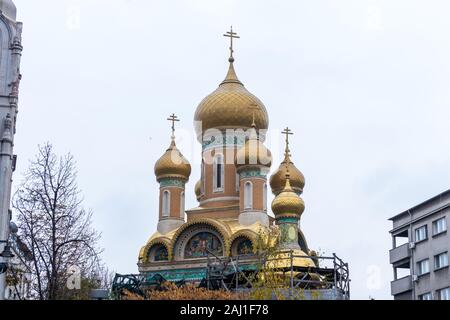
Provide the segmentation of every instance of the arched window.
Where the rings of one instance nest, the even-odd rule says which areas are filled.
[[[157,262],[160,261],[167,261],[168,259],[168,253],[167,248],[163,245],[155,245],[157,246],[153,246],[149,251],[148,256],[148,260],[151,261]]]
[[[214,192],[219,192],[224,190],[224,166],[223,155],[219,154],[215,156],[214,163],[214,168],[213,172],[214,176],[213,182],[214,184],[213,188]]]
[[[239,242],[236,249],[237,249],[237,254],[240,255],[252,255],[253,253],[253,247],[252,242],[248,239],[246,239]]]
[[[253,186],[251,182],[247,182],[245,183],[244,194],[244,209],[248,210],[253,208]]]
[[[231,246],[231,250],[232,256],[249,256],[254,254],[253,245],[252,241],[248,238],[245,236],[240,236],[234,240]]]
[[[185,194],[183,191],[180,196],[180,216],[183,220],[185,216]]]
[[[164,217],[168,217],[170,214],[170,192],[166,190],[166,191],[163,192],[162,207],[162,216]]]
[[[267,211],[267,194],[268,188],[266,183],[265,182],[263,189],[263,210],[266,211]]]

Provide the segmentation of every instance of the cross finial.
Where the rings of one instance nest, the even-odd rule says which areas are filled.
[[[180,121],[177,116],[173,113],[173,114],[168,117],[170,118],[167,118],[167,120],[172,122],[172,127],[171,125],[172,133],[172,139],[176,138],[175,137],[175,122],[179,122]]]
[[[282,134],[286,135],[286,141],[285,139],[286,145],[285,154],[287,158],[290,154],[289,145],[289,136],[294,134],[290,128],[288,127],[286,127],[282,133]]]
[[[238,35],[237,37],[237,33],[233,32],[233,29],[231,25],[230,30],[231,31],[227,31],[226,34],[222,35],[225,37],[229,37],[230,39],[230,48],[229,46],[230,51],[230,55],[229,62],[234,62],[233,52],[234,54],[233,46],[233,39],[241,38]]]

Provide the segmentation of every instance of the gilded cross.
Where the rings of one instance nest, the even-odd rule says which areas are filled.
[[[288,127],[286,127],[282,133],[282,134],[286,135],[286,152],[288,155],[289,151],[289,136],[294,134],[290,128]]]
[[[233,32],[233,29],[231,25],[230,31],[227,31],[226,34],[222,35],[225,37],[229,37],[230,39],[230,48],[229,46],[230,52],[230,56],[229,61],[232,62],[234,61],[233,54],[234,50],[233,49],[233,39],[236,39],[241,37],[237,36],[237,33]]]
[[[175,122],[179,122],[180,121],[177,116],[173,113],[173,114],[168,117],[170,118],[167,118],[167,120],[172,122],[172,127],[171,125],[172,132],[172,136],[174,136],[175,130]]]

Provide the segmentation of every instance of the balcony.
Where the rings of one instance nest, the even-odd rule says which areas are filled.
[[[399,262],[403,262],[411,257],[411,250],[409,246],[409,243],[407,243],[394,249],[390,250],[390,263],[393,264],[398,264]]]
[[[408,276],[391,282],[391,292],[393,296],[412,290],[412,277],[410,276]]]

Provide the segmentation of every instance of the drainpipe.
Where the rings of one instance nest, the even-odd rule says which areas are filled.
[[[415,272],[414,253],[414,248],[410,248],[411,254],[410,262],[411,272],[412,292],[412,299],[415,300],[416,300],[415,291],[415,285],[414,278]],[[408,210],[408,214],[410,215],[409,236],[409,245],[408,243],[409,247],[411,243],[414,242],[413,231],[412,223],[413,221],[413,216],[410,210]]]

